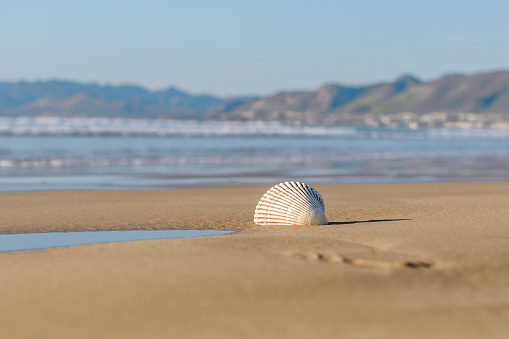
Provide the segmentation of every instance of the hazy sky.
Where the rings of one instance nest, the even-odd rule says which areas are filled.
[[[244,94],[265,94],[282,89],[312,89],[329,82],[352,84],[361,84],[393,79],[401,74],[410,72],[424,79],[431,79],[450,72],[469,73],[509,68],[509,1],[477,0],[418,0],[296,1],[261,0],[255,1],[228,0],[144,1],[115,0],[59,1],[32,0],[2,1],[0,16],[0,80],[30,80],[65,79],[106,84],[135,84],[154,89],[176,86],[192,93],[206,92],[221,95]]]

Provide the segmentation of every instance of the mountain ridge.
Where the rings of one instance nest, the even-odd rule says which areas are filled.
[[[488,121],[509,120],[509,71],[468,74],[452,74],[430,81],[423,81],[410,74],[405,74],[391,81],[359,86],[331,83],[309,91],[283,91],[260,97],[233,97],[225,98],[207,94],[193,95],[174,87],[156,91],[151,91],[139,86],[130,85],[114,86],[56,80],[28,82],[0,82],[0,116],[64,116],[111,117],[189,119],[236,120],[244,121],[253,120],[276,121],[303,124],[353,124],[376,125],[391,120],[401,120],[400,116],[404,115],[406,120],[418,122],[433,113],[441,112],[447,115],[442,121],[462,121],[462,116],[468,113]]]
[[[482,127],[496,122],[509,120],[509,71],[498,71],[487,73],[478,73],[471,75],[448,75],[432,81],[424,82],[413,76],[406,75],[398,78],[393,82],[385,82],[367,86],[351,87],[333,84],[323,86],[314,91],[282,92],[250,101],[238,106],[234,110],[213,112],[205,117],[229,120],[270,120],[309,124],[356,124],[377,126],[381,125],[390,126],[409,122],[429,126],[442,126],[449,122]],[[441,114],[439,119],[437,113]]]

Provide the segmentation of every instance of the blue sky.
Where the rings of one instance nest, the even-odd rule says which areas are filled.
[[[106,84],[134,84],[154,89],[176,86],[192,93],[210,93],[219,95],[266,94],[280,90],[311,89],[327,83],[364,84],[393,79],[404,73],[412,73],[424,79],[432,79],[447,73],[471,73],[509,68],[509,27],[507,20],[509,1],[430,0],[426,1],[398,0],[316,1],[230,1],[224,0],[146,1],[66,1],[25,0],[21,1],[3,1],[0,13],[0,80],[32,80],[65,79]]]

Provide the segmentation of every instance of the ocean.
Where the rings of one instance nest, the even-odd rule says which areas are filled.
[[[271,185],[284,181],[303,181],[310,184],[334,183],[349,184],[462,181],[509,181],[509,131],[484,129],[377,129],[346,127],[288,126],[277,123],[247,122],[210,122],[124,119],[40,117],[36,118],[0,118],[0,191],[97,190],[154,189],[176,189],[197,186],[212,186],[261,183]]]

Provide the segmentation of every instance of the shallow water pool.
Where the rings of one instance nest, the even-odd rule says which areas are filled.
[[[115,242],[141,240],[180,238],[215,235],[222,235],[232,233],[235,231],[221,231],[204,229],[206,230],[146,230],[124,231],[101,231],[79,232],[61,232],[39,233],[17,234],[6,234],[0,235],[0,252],[41,249],[96,243]]]

